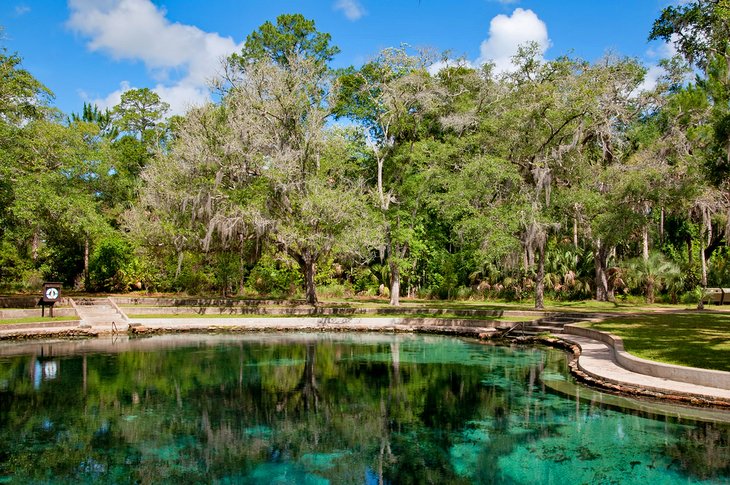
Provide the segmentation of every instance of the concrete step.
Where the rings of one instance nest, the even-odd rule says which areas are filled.
[[[541,332],[550,331],[561,331],[562,333],[563,328],[561,327],[549,325],[533,325],[525,327],[525,330]]]
[[[91,310],[93,311],[86,310],[82,310],[77,313],[90,316],[97,315],[105,315],[114,314],[118,314],[120,313],[115,310]]]

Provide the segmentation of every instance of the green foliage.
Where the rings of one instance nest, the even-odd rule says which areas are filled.
[[[351,274],[352,286],[353,290],[358,294],[376,295],[378,291],[380,284],[385,284],[387,277],[378,276],[377,268],[382,268],[382,265],[374,265],[370,266],[361,266],[354,268]]]
[[[80,289],[85,286],[84,249],[92,249],[88,290],[123,291],[133,288],[212,294],[294,295],[304,285],[309,303],[315,303],[317,285],[335,297],[352,294],[402,296],[527,299],[544,287],[547,296],[561,301],[594,297],[607,301],[614,292],[678,301],[703,280],[700,253],[706,247],[708,285],[730,286],[729,253],[722,235],[727,225],[730,122],[728,51],[730,4],[726,1],[697,0],[665,8],[649,37],[677,41],[680,57],[663,62],[667,72],[651,93],[637,93],[646,69],[634,60],[609,55],[593,63],[564,56],[546,62],[535,45],[524,45],[515,56],[516,71],[497,76],[489,64],[477,70],[461,64],[430,73],[433,56],[404,47],[385,49],[361,67],[332,71],[328,65],[339,51],[328,36],[299,14],[282,15],[249,35],[241,52],[230,56],[217,101],[166,121],[168,106],[150,89],[127,90],[116,108],[104,111],[85,103],[80,114],[64,117],[47,106],[52,94],[21,66],[20,56],[0,51],[0,287],[27,289],[50,277]],[[642,252],[644,240],[654,251],[648,263],[631,259]],[[688,62],[700,68],[694,81],[686,82]],[[347,128],[332,125],[332,115],[345,119]]]
[[[114,124],[120,131],[129,133],[137,137],[148,146],[156,146],[161,144],[162,135],[162,120],[170,108],[169,104],[161,100],[158,94],[146,88],[128,90],[122,93],[120,103],[113,109],[111,114]]]
[[[319,32],[316,28],[313,20],[309,20],[300,14],[282,14],[277,17],[275,25],[268,21],[263,24],[248,36],[240,54],[234,54],[228,59],[231,63],[244,70],[247,63],[267,60],[281,66],[288,66],[290,61],[295,57],[304,57],[314,60],[320,68],[325,68],[335,55],[340,52],[339,48],[330,45],[331,38],[330,34]]]
[[[260,295],[266,296],[267,295],[288,297],[293,295],[302,286],[302,275],[294,262],[287,258],[277,258],[265,253],[253,268],[248,276],[246,286],[254,290]]]
[[[9,54],[4,47],[0,47],[0,117],[3,121],[17,126],[26,121],[43,117],[47,105],[53,96],[52,92],[40,82],[30,73],[21,67],[22,59],[16,54]]]
[[[11,289],[22,289],[22,282],[27,280],[27,272],[32,268],[29,259],[20,254],[16,245],[7,240],[2,240],[0,243],[0,288]]]
[[[96,291],[127,291],[134,281],[136,261],[131,245],[125,240],[116,236],[102,239],[96,246],[90,258],[89,271],[89,277],[92,289]]]
[[[730,249],[726,246],[714,251],[708,262],[708,287],[717,287],[730,288]]]
[[[683,287],[683,282],[680,280],[682,275],[679,269],[675,264],[667,260],[660,252],[651,252],[648,259],[636,258],[628,262],[629,276],[629,282],[635,286],[639,287],[643,290],[647,303],[654,303],[655,296],[656,292],[666,288],[673,289],[676,295],[677,289]]]

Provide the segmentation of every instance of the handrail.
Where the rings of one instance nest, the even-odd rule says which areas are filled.
[[[507,331],[500,337],[505,338],[515,329],[519,326],[520,327],[521,327],[522,336],[524,337],[525,322],[523,321],[519,321],[514,325],[507,330]]]

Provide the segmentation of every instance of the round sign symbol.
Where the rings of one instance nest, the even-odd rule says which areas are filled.
[[[46,298],[50,300],[54,300],[58,298],[59,294],[59,292],[57,288],[48,288],[45,293]]]

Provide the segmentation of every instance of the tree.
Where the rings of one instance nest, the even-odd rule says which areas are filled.
[[[125,132],[135,136],[148,146],[159,146],[162,138],[162,121],[170,106],[160,99],[159,95],[148,88],[126,90],[122,93],[120,103],[112,109],[112,117],[115,124],[121,132]]]
[[[680,277],[680,272],[678,267],[671,262],[666,260],[659,252],[652,252],[648,258],[637,258],[629,262],[629,273],[639,286],[643,287],[645,297],[647,304],[653,304],[655,300],[655,294],[661,285],[668,285],[671,281]]]
[[[311,63],[311,68],[323,73],[330,70],[329,64],[333,57],[340,52],[339,48],[330,44],[331,38],[330,34],[321,32],[316,29],[314,21],[307,19],[302,14],[283,14],[277,17],[275,25],[268,21],[263,24],[248,36],[240,53],[234,53],[223,62],[223,75],[213,80],[213,86],[223,95],[243,82],[247,71],[251,65],[259,62],[266,61],[283,68],[288,68],[292,59],[308,59]]]
[[[316,68],[314,60],[290,57],[285,68],[266,59],[246,66],[246,74],[241,83],[224,98],[220,106],[211,105],[191,111],[182,125],[170,156],[156,161],[144,174],[148,182],[147,191],[159,201],[170,201],[173,212],[185,214],[200,228],[193,230],[205,250],[217,245],[226,247],[254,237],[270,243],[275,250],[292,258],[299,266],[305,281],[307,303],[317,304],[315,280],[316,265],[331,253],[360,254],[373,239],[364,190],[359,182],[346,177],[349,156],[343,134],[325,129],[327,74]]]
[[[655,40],[659,39],[675,44],[680,54],[692,64],[706,71],[716,56],[728,58],[727,43],[730,38],[730,3],[726,0],[694,0],[676,6],[672,5],[663,9],[659,18],[655,20],[649,35],[649,40]]]
[[[677,6],[666,7],[654,24],[649,36],[650,40],[659,39],[676,44],[680,55],[690,63],[698,67],[705,76],[697,78],[695,93],[704,93],[710,108],[710,115],[702,120],[704,124],[709,123],[714,135],[704,147],[697,147],[703,152],[704,164],[708,171],[708,177],[723,193],[722,199],[712,204],[723,203],[726,207],[724,228],[726,244],[730,241],[730,173],[730,2],[726,0],[697,0]]]
[[[338,91],[335,112],[339,116],[346,116],[361,122],[369,133],[376,162],[375,172],[375,191],[376,203],[383,219],[383,229],[385,236],[385,251],[390,271],[390,305],[399,305],[401,286],[400,276],[409,247],[408,236],[413,234],[412,226],[402,219],[404,212],[399,210],[399,204],[404,202],[399,191],[407,171],[401,166],[386,167],[386,162],[391,163],[398,148],[418,139],[439,97],[439,91],[426,70],[428,61],[424,56],[410,56],[404,48],[383,50],[375,60],[364,65],[359,70],[349,69],[338,78]],[[389,172],[393,178],[386,179]]]
[[[233,54],[229,59],[231,65],[237,66],[240,70],[245,70],[247,64],[264,60],[268,60],[277,65],[284,67],[289,66],[291,58],[308,58],[317,68],[327,69],[330,61],[341,51],[338,47],[330,45],[331,38],[330,34],[321,32],[316,29],[314,21],[307,19],[302,14],[283,14],[277,17],[275,25],[268,21],[248,36],[240,54]]]
[[[9,54],[5,48],[1,46],[0,51],[0,122],[16,126],[30,119],[37,119],[43,116],[49,102],[53,98],[53,93],[21,66],[22,59],[16,54]]]
[[[111,111],[108,108],[103,111],[99,110],[98,106],[94,104],[84,102],[81,114],[72,113],[69,119],[70,123],[86,122],[90,123],[94,123],[98,125],[103,135],[111,139],[115,139],[119,134],[119,130],[113,124],[113,119]]]

